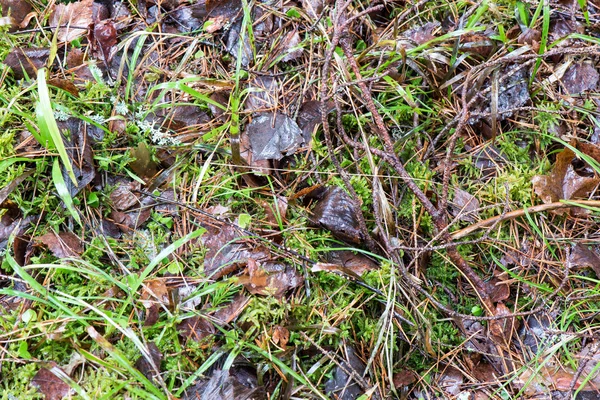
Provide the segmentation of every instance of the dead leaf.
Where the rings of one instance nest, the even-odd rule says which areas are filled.
[[[246,33],[244,36],[243,46],[240,42],[241,36],[242,22],[238,21],[230,28],[227,40],[226,48],[229,53],[233,58],[237,59],[237,57],[241,55],[241,65],[244,67],[248,67],[253,59],[253,52],[249,37]],[[222,23],[222,17],[218,17],[219,21]],[[240,46],[242,47],[240,51]]]
[[[575,157],[574,152],[567,147],[557,155],[555,164],[550,174],[541,176],[535,176],[532,180],[534,191],[540,198],[546,204],[563,200],[568,200],[580,198],[586,198],[593,189],[597,186],[600,181],[599,177],[586,177],[578,175],[575,171],[571,163]],[[556,212],[565,213],[563,209]]]
[[[541,38],[541,32],[536,29],[526,28],[524,32],[523,32],[518,36],[517,41],[520,44],[526,44],[530,46],[534,52],[537,52],[539,49]]]
[[[478,211],[480,206],[479,200],[469,193],[465,191],[455,187],[454,198],[450,204],[451,214],[456,217],[457,215],[459,220],[469,222],[475,222],[479,214]]]
[[[267,262],[261,265],[251,258],[247,262],[247,269],[245,274],[238,277],[238,283],[243,285],[250,293],[255,294],[272,296],[277,298],[281,298],[285,292],[301,285],[304,280],[294,267],[282,264],[271,262]]]
[[[146,357],[142,356],[136,361],[135,366],[146,378],[152,382],[158,381],[157,377],[160,373],[160,364],[163,356],[158,348],[155,343],[151,342],[146,346],[152,362],[149,361]]]
[[[32,380],[31,384],[39,390],[44,395],[46,400],[61,400],[71,393],[71,388],[50,370],[46,368],[40,368]],[[55,366],[54,368],[59,368]]]
[[[280,347],[284,350],[286,350],[286,347],[290,337],[290,332],[285,328],[281,326],[277,325],[272,329],[272,333],[271,338],[274,344],[278,345]]]
[[[57,37],[60,42],[70,42],[85,35],[89,26],[93,21],[93,0],[84,0],[67,4],[57,4],[54,8],[49,20],[49,25],[53,27],[58,27],[58,33]]]
[[[337,250],[326,253],[326,261],[329,263],[337,264],[351,271],[355,274],[359,276],[368,271],[378,269],[379,265],[374,261],[372,259],[361,253],[348,250]]]
[[[47,246],[54,256],[60,259],[79,257],[83,252],[83,248],[81,240],[75,234],[68,232],[61,232],[57,234],[53,232],[51,232],[34,239],[40,242]]]
[[[362,234],[360,231],[357,216],[360,211],[351,198],[343,189],[337,186],[332,186],[324,189],[324,190],[312,211],[311,222],[330,231],[337,238],[352,243],[359,244],[362,240]]]
[[[257,385],[256,377],[250,379],[245,376],[241,380],[236,373],[236,369],[233,368],[227,371],[225,370],[214,370],[210,379],[197,382],[186,390],[182,400],[196,400],[200,399],[213,400],[228,400],[232,399],[239,400],[259,400],[266,399],[263,387]]]
[[[393,380],[394,386],[397,390],[411,385],[416,382],[418,377],[416,373],[410,370],[405,369],[401,369],[401,370],[393,374]]]
[[[195,317],[188,318],[184,320],[178,325],[177,329],[182,337],[188,340],[192,340],[198,342],[202,341],[205,338],[213,335],[215,331],[213,324],[205,318],[198,316],[193,316]]]
[[[355,380],[345,371],[353,371],[358,376],[363,376],[366,367],[362,360],[356,355],[356,350],[351,346],[346,346],[343,350],[344,354],[343,358],[344,360],[341,364],[343,368],[335,366],[332,378],[325,383],[325,390],[328,395],[339,400],[352,400],[356,399],[363,394],[363,390]]]
[[[234,298],[229,304],[222,308],[218,310],[213,314],[213,318],[218,321],[221,325],[225,325],[236,319],[250,302],[250,298],[242,294],[237,294]]]
[[[111,20],[104,20],[94,24],[93,35],[91,35],[90,42],[96,44],[99,49],[103,59],[108,63],[110,63],[116,50],[117,38],[116,39],[117,31]]]
[[[563,76],[561,81],[567,91],[568,94],[579,94],[588,91],[592,91],[597,88],[600,75],[594,66],[589,62],[580,62],[570,66]]]
[[[257,76],[249,82],[248,87],[249,92],[245,104],[246,111],[251,112],[261,112],[274,109],[277,107],[278,99],[278,91],[280,87],[279,82],[274,78],[266,76]]]
[[[29,20],[28,16],[32,10],[32,6],[28,1],[22,0],[0,0],[0,4],[2,11],[2,16],[6,17],[10,17],[11,23],[11,31],[13,31],[17,28],[24,28],[27,24],[23,22],[28,22]]]
[[[443,390],[448,394],[455,396],[457,396],[461,391],[462,386],[464,382],[464,377],[462,373],[457,369],[453,367],[448,366],[441,372],[438,378],[438,383]]]
[[[26,49],[18,48],[14,48],[7,55],[3,62],[11,69],[16,79],[23,79],[27,77],[30,79],[35,79],[38,69],[45,67],[50,55],[50,50],[46,48],[32,48]]]
[[[79,89],[69,80],[63,79],[53,78],[48,80],[48,84],[55,87],[63,90],[68,92],[74,96],[77,97],[79,96]]]
[[[283,52],[286,55],[280,60],[286,62],[292,61],[296,59],[301,57],[303,53],[303,48],[299,46],[301,43],[301,39],[299,33],[296,30],[289,32],[282,42]]]
[[[439,22],[435,21],[436,22],[428,22],[423,25],[416,27],[405,32],[404,36],[419,45],[426,43],[432,40],[436,37],[434,33],[441,25]]]
[[[117,187],[113,190],[109,196],[110,199],[114,208],[119,211],[123,211],[127,210],[135,205],[139,205],[140,201],[138,195],[134,194],[134,191],[140,189],[141,185],[138,181],[129,181],[121,180],[117,182]]]
[[[592,268],[599,279],[600,277],[600,256],[596,252],[591,250],[586,246],[582,244],[578,243],[572,247],[572,251],[569,255],[569,261],[573,267],[585,267]]]
[[[167,288],[165,278],[157,278],[143,282],[144,283],[140,300],[146,309],[146,317],[144,323],[145,326],[153,326],[159,319],[160,310],[164,307],[171,308],[169,292]]]

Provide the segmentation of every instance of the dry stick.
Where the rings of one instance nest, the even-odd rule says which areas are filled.
[[[600,200],[581,200],[572,203],[556,202],[534,206],[509,212],[503,215],[492,217],[469,226],[460,230],[456,231],[451,234],[451,238],[454,240],[463,238],[480,229],[492,226],[500,222],[520,217],[530,213],[535,213],[566,208],[577,207],[585,208],[586,207],[600,207]]]
[[[360,68],[358,66],[354,57],[350,42],[347,38],[340,42],[342,49],[348,60],[358,81],[358,86],[362,90],[365,104],[371,113],[375,121],[379,135],[383,142],[388,153],[393,156],[393,167],[421,203],[427,212],[431,215],[436,228],[439,232],[443,232],[442,239],[447,242],[451,242],[451,238],[447,230],[448,226],[444,214],[435,208],[435,207],[419,187],[415,183],[410,175],[406,170],[394,151],[393,143],[382,118],[378,111],[366,86],[361,80]],[[449,257],[457,266],[475,288],[483,304],[489,314],[493,314],[494,306],[488,293],[484,282],[468,264],[464,258],[459,254],[455,246],[450,246],[447,250]]]

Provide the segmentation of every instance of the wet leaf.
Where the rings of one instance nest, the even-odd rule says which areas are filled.
[[[187,340],[192,340],[198,342],[202,341],[203,339],[212,335],[215,333],[215,329],[212,323],[206,318],[198,316],[193,316],[195,317],[188,318],[184,320],[178,325],[177,329],[181,336]]]
[[[237,318],[249,303],[250,302],[250,298],[242,294],[237,294],[231,302],[224,307],[220,309],[213,314],[213,318],[217,320],[219,324],[224,325],[228,324]]]
[[[220,227],[212,226],[208,224],[202,224],[208,230],[202,238],[203,246],[208,250],[205,256],[204,271],[205,275],[213,279],[217,279],[225,275],[235,271],[247,263],[248,259],[251,258],[257,261],[263,261],[269,259],[269,254],[268,250],[251,242],[240,240],[241,235],[237,229],[229,225],[224,225]]]
[[[362,239],[362,235],[360,231],[357,216],[360,211],[356,206],[350,196],[341,188],[337,186],[332,186],[325,189],[312,211],[311,221],[316,225],[331,231],[336,238],[352,243],[360,243]]]
[[[548,347],[548,345],[554,341],[555,336],[549,333],[548,331],[555,328],[551,315],[544,313],[538,315],[534,314],[526,317],[518,331],[518,333],[520,340],[520,345],[526,360],[537,354],[543,348]]]
[[[278,298],[282,297],[285,292],[301,285],[304,280],[294,267],[282,264],[272,262],[268,262],[260,265],[254,260],[250,258],[247,263],[247,268],[246,273],[238,277],[238,283],[243,285],[250,293],[255,294],[272,296]]]
[[[249,37],[247,33],[244,34],[244,40],[241,50],[240,47],[240,40],[242,35],[241,30],[242,26],[241,21],[239,21],[233,25],[229,31],[227,42],[227,49],[229,53],[237,60],[238,56],[242,57],[241,58],[241,65],[244,67],[248,67],[253,58],[252,48]]]
[[[249,82],[248,88],[249,92],[245,105],[247,112],[257,112],[271,110],[277,107],[279,86],[278,81],[274,78],[266,76],[258,76]]]
[[[438,382],[441,388],[448,394],[455,396],[459,395],[461,391],[462,386],[464,382],[464,377],[462,373],[457,369],[449,366],[444,369],[440,374],[438,378]]]
[[[30,17],[28,19],[28,16],[32,10],[32,6],[28,1],[22,0],[0,0],[0,4],[2,11],[2,16],[6,17],[10,17],[11,26],[11,30],[15,30],[17,28],[24,28],[29,21]]]
[[[40,369],[33,378],[32,383],[31,381],[32,386],[37,387],[40,392],[44,395],[46,400],[61,400],[71,393],[71,388],[64,382],[47,368],[40,368]]]
[[[400,389],[411,385],[417,381],[418,376],[414,372],[410,370],[403,369],[393,374],[393,382],[396,389]]]
[[[272,333],[271,338],[273,342],[284,350],[285,350],[290,337],[290,332],[285,328],[281,326],[277,325],[272,329]]]
[[[242,4],[240,0],[206,0],[206,9],[208,13],[210,18],[220,18],[226,21],[229,21],[235,17],[239,16],[242,8]]]
[[[580,62],[570,66],[563,76],[561,81],[565,88],[569,94],[579,94],[588,91],[592,91],[597,88],[600,75],[594,66],[588,62]]]
[[[71,81],[64,79],[60,79],[54,78],[48,80],[48,84],[55,87],[63,90],[68,92],[74,96],[77,97],[79,94],[79,90]]]
[[[592,268],[599,279],[600,277],[600,256],[596,252],[591,250],[586,246],[582,244],[578,243],[573,246],[571,253],[569,255],[569,261],[573,267],[585,267]]]
[[[157,377],[160,373],[160,364],[162,360],[163,355],[158,348],[155,343],[151,342],[147,344],[148,352],[152,360],[152,364],[146,357],[141,357],[136,361],[135,366],[146,378],[152,382],[158,381]]]
[[[436,37],[434,33],[439,28],[441,24],[436,21],[434,22],[428,22],[423,25],[416,27],[405,32],[404,35],[418,45],[426,43],[430,41]]]
[[[84,0],[67,4],[59,4],[55,6],[49,20],[50,26],[56,27],[60,27],[57,35],[59,42],[70,42],[85,35],[89,26],[93,21],[93,0]]]
[[[37,71],[42,68],[45,67],[50,55],[50,50],[46,48],[32,48],[28,49],[16,48],[11,50],[3,61],[12,71],[16,79],[23,79],[27,77],[32,80],[37,75]]]
[[[278,113],[271,113],[258,115],[247,127],[247,132],[254,161],[271,159],[280,160],[283,156],[294,154],[304,142],[302,132],[296,123],[286,115]]]
[[[21,183],[35,172],[34,170],[30,170],[25,172],[19,176],[15,178],[7,185],[0,190],[0,208],[10,208],[13,206],[8,204],[7,200],[9,195],[13,192],[15,188],[19,186]]]
[[[68,232],[59,232],[58,234],[51,232],[34,239],[40,242],[47,246],[54,256],[60,259],[78,257],[83,253],[83,246],[81,240],[75,234]]]
[[[263,388],[256,385],[255,381],[251,381],[248,379],[238,379],[233,368],[229,371],[215,370],[212,375],[208,380],[198,382],[193,386],[186,390],[182,400],[195,400],[199,399],[214,400],[228,400],[232,399],[241,400],[260,400],[266,398],[263,392]]]
[[[116,50],[117,38],[117,31],[112,21],[110,20],[104,20],[94,24],[93,35],[91,42],[97,44],[103,59],[108,63],[110,63]]]
[[[358,384],[345,370],[354,372],[358,376],[363,376],[365,369],[365,365],[362,361],[356,354],[356,350],[350,346],[345,346],[344,351],[343,362],[340,364],[344,367],[343,369],[338,366],[335,367],[332,378],[325,383],[325,390],[328,395],[339,400],[355,400],[364,392]]]
[[[600,181],[599,177],[586,177],[578,175],[575,171],[572,165],[575,155],[573,151],[568,148],[566,148],[557,155],[555,164],[550,174],[541,176],[535,176],[532,180],[534,191],[540,198],[546,204],[563,200],[568,200],[580,198],[586,198],[589,194],[597,185]]]
[[[378,269],[379,265],[367,256],[361,253],[348,250],[338,250],[336,251],[332,251],[326,254],[326,259],[328,263],[335,264],[340,266],[358,276],[360,276],[367,271]]]
[[[144,322],[144,326],[153,326],[158,320],[160,311],[165,307],[170,309],[170,299],[169,292],[167,288],[165,278],[157,278],[144,282],[142,293],[140,297],[140,300],[146,309],[146,318]]]
[[[133,181],[119,181],[116,188],[112,191],[109,197],[111,201],[114,208],[119,211],[124,211],[140,203],[138,195],[134,194],[132,191],[139,190],[141,186],[139,182]]]

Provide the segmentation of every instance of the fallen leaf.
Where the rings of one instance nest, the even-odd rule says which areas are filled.
[[[57,37],[60,42],[70,42],[85,35],[89,26],[93,21],[93,0],[84,0],[67,4],[57,4],[51,14],[49,21],[49,25],[53,27],[58,27],[58,33]]]
[[[353,371],[358,376],[363,376],[366,366],[356,354],[356,350],[351,346],[347,346],[343,349],[344,355],[341,364],[342,367],[338,366],[334,367],[332,378],[325,383],[325,392],[332,398],[340,400],[354,400],[363,394],[363,390],[355,380],[345,371]]]
[[[134,194],[134,190],[139,190],[141,186],[139,182],[135,181],[129,181],[121,180],[117,182],[117,186],[111,193],[109,197],[114,208],[119,211],[123,211],[127,210],[135,205],[139,205],[140,203],[138,195]]]
[[[272,296],[277,298],[281,298],[285,292],[301,285],[304,281],[303,277],[298,273],[294,267],[282,264],[271,262],[267,262],[261,265],[251,258],[247,262],[247,269],[245,274],[238,277],[238,283],[243,285],[250,293],[255,294]]]
[[[110,63],[116,50],[117,38],[116,39],[117,31],[111,20],[104,20],[94,24],[93,35],[91,35],[90,42],[97,44],[103,59],[108,63]]]
[[[215,331],[213,324],[205,318],[198,316],[193,316],[195,317],[188,318],[182,321],[177,327],[177,329],[181,336],[187,340],[192,340],[198,342],[202,341],[205,338],[213,335]]]
[[[235,368],[228,370],[214,370],[211,377],[207,380],[199,381],[192,386],[186,389],[182,400],[196,400],[200,399],[213,400],[228,400],[232,399],[239,400],[257,400],[266,399],[264,392],[264,388],[257,385],[256,378],[252,380],[245,377],[240,380],[236,375]]]
[[[596,252],[591,250],[586,246],[582,244],[578,243],[573,246],[570,254],[569,255],[569,261],[573,267],[585,267],[592,268],[599,279],[600,277],[600,256]]]
[[[328,263],[337,264],[351,271],[359,276],[368,271],[378,269],[379,265],[369,257],[359,252],[355,252],[348,250],[334,250],[326,254],[326,259]]]
[[[136,148],[130,148],[130,154],[135,160],[129,164],[132,169],[136,175],[143,179],[148,179],[154,177],[158,172],[158,164],[153,160],[151,152],[149,148],[144,142],[140,142]]]
[[[162,355],[155,343],[151,342],[146,345],[146,346],[152,362],[149,361],[146,357],[142,356],[136,361],[135,366],[146,378],[152,382],[158,381],[157,377],[160,373],[160,364],[162,359]]]
[[[278,345],[280,347],[284,350],[285,350],[290,337],[290,332],[285,328],[281,326],[277,325],[272,329],[272,333],[271,338],[274,344]]]
[[[144,323],[145,326],[153,326],[158,321],[160,310],[164,307],[170,308],[170,301],[169,292],[167,288],[165,278],[158,278],[146,281],[144,283],[140,300],[146,309],[146,317]]]
[[[83,248],[81,240],[75,234],[68,232],[61,232],[57,234],[53,232],[51,232],[34,239],[40,242],[47,246],[54,256],[60,259],[78,257],[83,253]]]
[[[24,28],[27,24],[23,27],[24,22],[29,22],[28,16],[32,10],[32,6],[28,1],[22,0],[0,0],[0,4],[2,11],[2,16],[6,17],[10,17],[11,23],[11,31],[13,31],[17,28]]]
[[[286,55],[280,60],[286,62],[292,61],[302,56],[304,48],[300,47],[301,39],[299,34],[297,30],[293,30],[286,35],[282,42],[283,52]]]
[[[435,21],[436,22],[429,22],[406,31],[403,35],[418,45],[426,43],[432,40],[436,37],[434,33],[441,25],[439,22]]]
[[[242,294],[237,294],[231,302],[224,307],[218,310],[213,314],[213,318],[217,321],[222,325],[228,324],[238,317],[245,308],[250,302],[250,298]]]
[[[31,384],[41,392],[46,400],[61,400],[71,393],[71,388],[50,370],[46,368],[40,368],[32,380]]]
[[[558,153],[553,169],[550,174],[541,176],[535,176],[532,180],[534,191],[540,198],[546,204],[563,200],[568,200],[580,198],[586,198],[593,189],[597,186],[600,181],[599,177],[586,177],[578,175],[575,171],[571,163],[575,157],[574,152],[567,147]],[[559,213],[564,213],[564,210],[558,210]]]
[[[478,211],[480,207],[479,200],[469,193],[459,188],[455,188],[453,200],[450,203],[450,208],[451,214],[459,219],[459,220],[469,222],[475,222],[479,214]]]
[[[243,46],[240,42],[241,36],[242,22],[238,21],[230,28],[226,45],[227,50],[230,55],[237,60],[237,56],[241,56],[241,65],[244,67],[248,67],[253,58],[253,53],[249,35],[245,34],[244,37]],[[222,23],[223,17],[218,17],[219,21]],[[240,46],[242,47],[240,51]]]
[[[357,216],[360,211],[351,198],[343,189],[337,186],[326,187],[312,210],[311,223],[329,230],[337,238],[348,242],[357,244],[362,241],[362,235],[360,231]]]
[[[401,369],[400,371],[394,373],[392,378],[395,389],[401,389],[407,386],[411,385],[416,382],[418,377],[416,373],[410,370],[405,369]]]
[[[589,62],[580,62],[570,66],[563,76],[561,81],[567,91],[568,94],[579,94],[588,91],[592,91],[597,88],[600,75],[594,66]]]
[[[46,48],[31,48],[27,49],[15,48],[8,53],[3,62],[11,69],[16,79],[23,79],[27,77],[30,79],[35,79],[38,69],[46,67],[47,62],[50,55],[50,50]]]
[[[442,389],[448,394],[453,396],[457,396],[461,391],[462,386],[464,382],[464,377],[462,373],[457,369],[453,367],[448,366],[439,374],[437,382]]]
[[[278,97],[278,91],[280,87],[279,82],[274,78],[266,76],[257,76],[249,82],[248,87],[249,94],[248,95],[245,104],[246,111],[251,112],[262,112],[274,109],[277,107]]]

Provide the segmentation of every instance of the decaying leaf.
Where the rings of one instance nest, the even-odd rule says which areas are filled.
[[[600,78],[600,75],[594,66],[589,62],[580,62],[570,66],[563,76],[562,79],[562,83],[569,94],[578,94],[587,91],[591,91],[596,89]]]
[[[365,370],[365,365],[361,359],[356,354],[356,350],[350,346],[346,346],[344,349],[344,360],[341,364],[343,368],[337,366],[334,370],[332,378],[325,383],[325,390],[332,398],[336,398],[340,400],[354,400],[363,394],[363,390],[356,381],[354,377],[358,376],[362,377]],[[353,371],[356,375],[351,376],[345,371]]]
[[[177,328],[182,337],[183,337],[187,340],[192,340],[198,342],[202,341],[205,338],[210,336],[214,334],[215,329],[212,323],[206,318],[198,316],[193,316],[195,317],[188,318],[184,320],[179,324]]]
[[[254,161],[271,159],[280,160],[283,156],[294,154],[297,150],[304,142],[302,132],[296,123],[286,115],[278,113],[264,113],[257,116],[247,127],[246,131],[249,139]]]
[[[84,0],[67,4],[60,4],[56,5],[50,17],[49,24],[54,27],[58,27],[58,40],[61,42],[70,42],[86,34],[89,26],[93,21],[93,0]]]
[[[339,265],[351,271],[356,275],[360,276],[367,271],[378,269],[379,265],[374,261],[372,259],[361,253],[348,250],[337,250],[326,253],[326,262]]]
[[[71,388],[50,370],[46,368],[40,368],[40,369],[33,378],[31,384],[39,390],[44,396],[46,400],[61,400],[71,393]],[[55,366],[53,369],[59,368]]]
[[[129,164],[132,169],[139,177],[147,179],[152,178],[158,171],[158,166],[156,162],[152,159],[152,155],[150,149],[144,142],[140,142],[136,148],[131,148],[130,150],[131,156],[136,159]]]
[[[233,368],[229,370],[215,370],[212,375],[208,380],[200,381],[186,390],[182,400],[195,400],[199,399],[214,400],[227,400],[231,399],[242,400],[260,400],[265,399],[264,388],[257,385],[256,377],[250,379],[246,374],[238,376],[237,370]]]
[[[139,197],[133,191],[140,189],[141,185],[139,182],[131,180],[131,181],[120,180],[117,184],[116,188],[112,191],[109,197],[111,201],[114,208],[119,211],[123,211],[127,210],[135,205],[139,205]]]
[[[61,259],[66,258],[79,257],[83,252],[83,248],[81,240],[75,234],[68,232],[61,232],[57,234],[53,232],[51,232],[37,238],[35,239],[47,246],[54,256]]]
[[[451,203],[450,203],[452,215],[456,217],[457,215],[459,220],[469,222],[473,222],[477,219],[478,215],[478,211],[480,206],[479,200],[469,193],[463,190],[456,188],[454,192],[454,197]]]
[[[16,79],[23,79],[26,77],[35,79],[38,69],[45,67],[50,55],[50,50],[46,48],[31,48],[27,49],[19,48],[15,48],[9,52],[3,62],[11,69]]]
[[[238,283],[242,284],[251,294],[256,294],[273,296],[279,299],[287,291],[301,285],[305,279],[291,266],[272,262],[268,262],[260,265],[254,260],[250,258],[247,264],[247,270],[245,274],[238,277]]]
[[[108,63],[111,61],[115,51],[116,51],[115,47],[117,43],[117,31],[114,24],[111,20],[104,20],[94,24],[92,35],[90,35],[90,41],[95,44],[94,47],[96,47],[100,50],[98,55],[101,55],[104,60]]]
[[[275,78],[266,76],[257,76],[249,82],[248,87],[249,93],[245,103],[246,110],[249,112],[260,112],[274,109],[277,107],[278,97],[278,91],[280,86]]]
[[[163,356],[158,348],[154,342],[148,342],[147,345],[148,352],[152,361],[151,363],[146,357],[142,356],[136,361],[135,366],[148,380],[153,381],[157,381],[157,377],[160,373],[160,364]]]
[[[12,31],[18,28],[25,28],[31,18],[30,14],[32,10],[32,6],[28,1],[24,0],[0,0],[0,4],[2,11],[2,16],[10,19],[11,31]]]
[[[337,186],[333,186],[325,188],[312,211],[311,221],[316,225],[324,228],[332,232],[335,237],[351,243],[359,243],[362,239],[362,235],[360,231],[357,216],[360,211],[354,203],[351,197],[341,188]]]
[[[569,261],[573,267],[585,267],[592,268],[599,279],[600,277],[600,256],[596,252],[591,250],[586,246],[582,244],[578,243],[572,247],[572,251],[569,255]]]
[[[597,186],[600,180],[597,176],[591,177],[579,176],[572,165],[572,162],[575,157],[574,152],[567,147],[557,155],[555,164],[550,174],[541,176],[535,176],[532,181],[534,190],[543,202],[547,204],[561,200],[568,200],[587,197],[592,190]],[[565,210],[558,210],[563,212]]]
[[[407,31],[403,35],[418,45],[420,45],[428,42],[435,38],[434,32],[439,28],[441,24],[436,21],[434,22],[428,22],[420,26],[418,26]]]
[[[282,43],[283,47],[283,51],[286,55],[280,61],[287,62],[292,61],[302,56],[304,50],[300,47],[301,39],[299,33],[295,30],[288,33],[286,37],[284,38]]]
[[[169,292],[167,288],[165,278],[158,278],[150,280],[144,282],[142,293],[140,297],[140,300],[146,309],[146,318],[144,322],[144,326],[153,326],[158,321],[160,310],[164,307],[170,308],[170,301]]]
[[[228,324],[238,317],[245,308],[250,302],[250,298],[242,294],[239,294],[234,297],[232,301],[224,307],[218,310],[213,314],[213,318],[219,322],[222,325]]]

